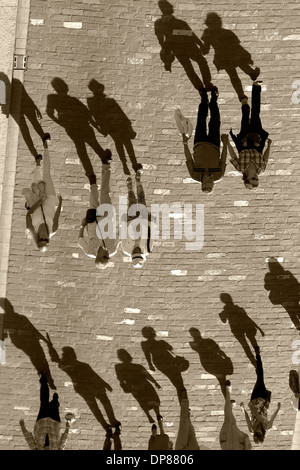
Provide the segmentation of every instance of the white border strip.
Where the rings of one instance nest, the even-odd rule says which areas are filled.
[[[11,116],[8,117],[7,138],[4,167],[2,197],[0,219],[0,297],[6,297],[10,246],[12,222],[14,194],[16,173],[17,155],[19,135],[19,126],[15,122]],[[19,0],[16,19],[16,29],[14,50],[11,58],[13,62],[13,54],[26,54],[26,50],[30,9],[30,0]],[[13,97],[11,94],[10,106],[14,106],[20,108],[20,96],[17,92]],[[15,70],[11,75],[23,83],[24,79],[24,70]],[[3,341],[3,316],[0,308],[0,340]],[[5,363],[5,351],[1,343],[1,364]]]

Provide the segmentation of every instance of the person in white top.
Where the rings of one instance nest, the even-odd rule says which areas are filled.
[[[145,196],[142,184],[140,180],[142,172],[139,169],[136,173],[137,198],[133,190],[132,177],[127,178],[128,198],[127,226],[128,230],[127,239],[120,242],[124,254],[130,258],[134,268],[142,268],[148,256],[152,250],[151,231],[151,214],[149,214],[146,205]],[[140,216],[141,222],[139,230],[141,235],[135,239],[133,237],[129,226],[132,221]],[[137,210],[135,215],[131,214],[132,205],[137,205],[138,210]],[[145,234],[143,234],[142,226],[147,229]]]
[[[264,382],[264,375],[262,362],[260,354],[260,349],[257,345],[255,349],[256,357],[256,370],[257,380],[253,389],[250,400],[248,405],[251,413],[251,419],[249,416],[245,408],[243,403],[240,404],[241,408],[244,413],[249,432],[253,433],[253,439],[256,444],[262,444],[264,441],[268,431],[272,429],[274,421],[281,407],[281,403],[279,402],[275,411],[272,415],[270,419],[268,419],[268,412],[271,401],[271,392],[266,389]]]
[[[22,193],[26,199],[25,207],[29,210],[26,215],[26,228],[39,250],[45,252],[48,248],[50,239],[56,232],[58,228],[58,223],[62,205],[62,196],[57,196],[51,176],[48,143],[51,139],[50,134],[46,133],[43,142],[44,149],[43,154],[36,157],[36,167],[34,173],[34,181],[30,188],[23,189]]]
[[[224,422],[221,428],[219,438],[220,442],[220,446],[222,450],[251,450],[252,446],[248,434],[240,430],[237,425],[233,410],[236,404],[235,400],[231,400],[231,384],[228,379],[225,384],[226,391],[224,411]]]
[[[95,179],[90,178],[90,201],[86,216],[82,221],[78,238],[78,244],[86,255],[94,259],[96,267],[100,269],[104,269],[109,266],[109,259],[117,253],[118,244],[115,238],[105,237],[100,228],[99,223],[104,217],[99,215],[97,211],[98,205],[107,204],[111,205],[110,190],[109,181],[110,183],[111,166],[110,168],[111,153],[102,165],[102,176],[100,194]]]

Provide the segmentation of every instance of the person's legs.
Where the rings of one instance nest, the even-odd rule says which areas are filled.
[[[93,128],[89,126],[89,127],[86,128],[84,134],[84,139],[86,143],[90,145],[90,146],[101,159],[102,160],[103,159],[105,155],[105,151],[104,150],[98,142],[95,135]]]
[[[196,49],[195,52],[191,57],[192,59],[196,61],[199,67],[205,87],[209,90],[212,86],[211,79],[211,75],[206,58],[202,55],[198,48],[196,53]]]
[[[233,87],[236,92],[239,99],[240,101],[245,95],[243,89],[243,87],[240,79],[238,75],[235,67],[226,67],[225,70],[229,76],[231,83]]]
[[[241,140],[247,135],[250,129],[250,107],[247,103],[243,103],[241,107],[242,115],[241,124],[241,128],[239,133],[237,137]]]
[[[128,212],[132,205],[137,204],[137,199],[133,190],[133,186],[131,177],[127,179],[128,197]]]
[[[197,122],[196,127],[195,133],[194,144],[198,143],[199,142],[207,141],[207,130],[206,121],[208,113],[208,99],[207,94],[208,93],[204,92],[201,98],[201,101],[198,110]]]
[[[34,157],[37,157],[38,153],[35,147],[29,131],[29,129],[26,121],[24,115],[21,115],[18,123],[23,138],[28,148],[28,149]]]
[[[161,418],[162,420],[162,418],[160,414],[159,403],[157,402],[151,402],[153,403],[152,408],[155,413],[157,417],[157,419]]]
[[[45,134],[38,119],[36,115],[36,112],[34,106],[29,106],[27,107],[22,107],[22,111],[23,113],[28,119],[31,123],[34,129],[40,137],[42,140]]]
[[[250,77],[253,81],[256,80],[260,73],[260,69],[258,67],[254,68],[249,64],[239,64],[239,68]]]
[[[110,177],[111,171],[110,164],[106,164],[102,163],[102,174],[100,192],[100,204],[101,206],[105,204],[107,204],[111,206],[110,189]],[[106,233],[108,233],[104,231],[105,235],[101,233],[101,229],[99,224],[97,227],[97,233],[98,237],[102,238],[102,237],[106,238]],[[96,211],[96,217],[101,216],[101,212]],[[105,213],[110,213],[109,211],[111,208],[104,212]]]
[[[111,445],[112,445],[111,441],[112,437],[112,429],[109,427],[106,432],[105,441],[104,440],[103,450],[109,451],[110,449],[111,451]]]
[[[189,402],[188,398],[182,398],[180,404],[180,419],[179,428],[175,445],[175,450],[182,450],[188,445],[189,423]]]
[[[100,198],[100,204],[111,204],[110,189],[110,181],[111,169],[110,164],[102,164],[102,177],[101,181]]]
[[[252,331],[248,330],[245,333],[241,331],[238,331],[233,334],[240,343],[245,352],[245,353],[253,365],[256,366],[256,361],[252,351],[249,346],[248,341],[247,343],[246,337],[248,338],[254,350],[258,345],[255,338],[255,334],[256,334],[255,330]]]
[[[144,190],[141,182],[138,176],[136,181],[137,193],[137,198],[138,204],[140,204],[146,206],[146,202]]]
[[[122,450],[122,445],[120,437],[121,431],[119,426],[116,426],[115,432],[113,434],[114,445],[114,449],[115,451]]]
[[[46,142],[44,147],[43,156],[43,180],[45,183],[45,191],[47,196],[52,195],[56,195],[55,189],[53,183],[51,175],[51,170],[50,163],[49,150]]]
[[[261,86],[257,84],[252,86],[251,112],[250,125],[252,133],[253,132],[260,133],[262,129],[262,126],[260,118],[260,114],[261,94]]]
[[[155,423],[155,421],[152,416],[151,416],[147,407],[148,406],[142,406],[142,403],[141,406],[142,409],[145,413],[150,423]]]
[[[72,133],[68,133],[69,136],[73,141],[75,145],[78,156],[85,171],[85,173],[88,178],[92,175],[94,175],[94,170],[87,152],[86,146],[84,140],[79,136],[77,136]]]
[[[139,227],[140,235],[142,239],[147,239],[148,237],[148,229],[149,231],[148,224],[149,214],[146,205],[145,195],[141,181],[140,182],[141,172],[137,171],[136,175],[137,197],[138,208],[136,212],[138,216],[140,216],[143,222],[141,223]]]
[[[34,183],[38,183],[42,181],[43,181],[43,170],[42,165],[38,164],[36,164],[34,172],[34,176],[33,177]]]
[[[232,408],[232,404],[230,392],[230,384],[226,384],[226,392],[224,410],[224,424],[229,425],[236,424],[236,420],[233,414]]]
[[[127,165],[126,156],[125,154],[123,142],[121,141],[119,137],[114,137],[114,141],[117,153],[121,161],[123,168],[123,170],[126,175],[130,175],[130,173],[129,169]]]
[[[136,172],[140,169],[141,170],[142,169],[142,165],[139,163],[137,161],[131,139],[126,134],[123,139],[123,143],[125,147],[131,162],[133,170]]]
[[[85,394],[81,394],[82,397],[86,402],[97,421],[101,424],[104,429],[107,430],[109,426],[109,425],[104,418],[104,417],[100,409],[94,396]]]
[[[256,398],[266,398],[268,394],[267,390],[264,383],[264,379],[263,368],[261,358],[259,353],[256,353],[256,368],[257,380],[254,387],[251,397],[251,401],[252,400]]]
[[[165,434],[163,424],[163,420],[162,416],[158,415],[157,414],[158,426],[159,424],[160,433],[161,435]]]
[[[40,384],[40,409],[38,414],[37,421],[46,417],[48,417],[49,407],[49,387],[47,381],[46,373],[44,371],[41,373]]]
[[[189,57],[185,55],[177,55],[176,57],[183,67],[189,79],[193,85],[196,90],[203,88],[203,84],[201,80],[195,71],[193,66]]]
[[[195,450],[199,450],[199,446],[198,442],[196,438],[195,429],[189,418],[188,429],[188,445],[189,449]]]
[[[232,404],[230,392],[231,392],[230,382],[228,379],[225,383],[225,394],[224,417],[224,422],[221,429],[219,438],[222,451],[223,450],[227,450],[232,449],[233,441],[232,429],[236,422],[232,409]]]
[[[111,403],[109,399],[105,393],[102,394],[98,394],[100,395],[96,397],[101,401],[101,402],[103,406],[106,413],[107,417],[109,421],[112,426],[115,426],[120,424],[118,420],[116,419]]]
[[[219,108],[218,106],[216,93],[212,93],[212,97],[209,103],[210,112],[211,118],[210,116],[209,127],[209,131],[208,136],[209,142],[217,146],[218,147],[220,147],[220,125],[221,125]]]
[[[92,209],[97,209],[97,208],[99,205],[99,193],[98,186],[96,183],[90,185],[90,193],[89,208]]]
[[[59,404],[58,397],[57,393],[53,393],[53,398],[49,404],[49,417],[58,422],[60,422],[59,408]]]

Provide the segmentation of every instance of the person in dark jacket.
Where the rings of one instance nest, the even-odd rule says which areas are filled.
[[[262,127],[260,116],[260,107],[261,87],[260,82],[255,81],[252,87],[252,95],[251,118],[250,115],[250,108],[247,97],[242,100],[242,113],[241,130],[236,137],[231,130],[230,133],[239,154],[237,157],[228,140],[228,149],[231,157],[230,161],[236,169],[242,173],[245,186],[249,189],[257,188],[259,182],[258,175],[265,171],[268,161],[270,150],[271,140],[267,139],[269,134]],[[267,148],[263,154],[263,151],[267,140]]]
[[[186,164],[191,178],[201,183],[201,187],[202,191],[208,193],[212,191],[215,182],[220,180],[225,175],[227,152],[227,144],[228,138],[227,134],[220,135],[220,124],[221,126],[220,114],[217,101],[218,97],[218,90],[215,86],[211,92],[211,99],[209,101],[206,89],[201,89],[201,101],[198,110],[197,124],[194,139],[193,156],[188,147],[188,136],[182,134]],[[209,109],[210,111],[210,120],[208,126],[208,133],[206,121]],[[223,145],[222,153],[220,156],[220,143],[222,139]]]

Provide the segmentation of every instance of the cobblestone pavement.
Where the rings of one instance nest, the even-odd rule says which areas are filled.
[[[267,2],[235,0],[211,3],[173,0],[174,14],[187,22],[196,34],[201,37],[207,12],[214,11],[222,17],[224,27],[234,31],[261,71],[262,87],[262,123],[273,141],[269,163],[256,191],[248,191],[229,161],[225,176],[210,195],[201,192],[199,184],[189,179],[181,139],[174,123],[174,110],[178,108],[195,123],[199,97],[178,61],[174,61],[171,73],[165,71],[159,55],[160,49],[154,30],[154,22],[161,14],[156,1],[137,0],[31,1],[27,50],[28,62],[24,85],[27,92],[42,113],[41,127],[52,135],[51,161],[54,184],[64,200],[60,227],[46,253],[40,253],[26,237],[24,203],[21,190],[30,184],[34,161],[22,137],[19,142],[7,295],[15,312],[27,318],[26,327],[24,318],[15,316],[16,326],[6,330],[6,365],[1,365],[0,412],[0,450],[27,449],[19,424],[24,417],[28,429],[32,429],[38,412],[39,386],[37,371],[28,354],[26,336],[34,335],[32,326],[44,336],[48,333],[58,354],[65,345],[73,348],[78,360],[89,365],[111,388],[101,395],[109,398],[116,418],[122,422],[122,442],[124,449],[147,449],[151,425],[132,393],[124,393],[116,376],[117,349],[126,349],[133,358],[133,363],[149,368],[141,346],[143,326],[153,326],[158,338],[172,345],[174,353],[189,360],[189,368],[181,374],[189,395],[192,418],[200,444],[214,450],[220,449],[219,434],[224,418],[224,400],[216,374],[219,362],[209,359],[217,346],[232,360],[232,398],[247,405],[255,379],[255,369],[241,344],[220,317],[225,293],[265,332],[256,334],[264,365],[266,387],[272,391],[271,413],[279,401],[283,405],[262,447],[252,444],[255,450],[290,450],[295,418],[288,381],[288,376],[299,335],[286,309],[280,304],[273,305],[265,288],[265,276],[269,271],[267,260],[274,256],[287,272],[281,273],[281,279],[300,279],[299,252],[299,123],[300,105],[297,101],[300,49],[300,5],[295,1],[271,0]],[[78,98],[84,105],[91,94],[88,85],[92,78],[104,85],[104,93],[116,101],[131,121],[137,137],[132,141],[138,162],[144,166],[143,180],[147,203],[179,203],[204,204],[205,218],[204,247],[198,252],[185,250],[185,240],[157,240],[144,268],[136,271],[120,251],[114,258],[114,267],[100,272],[76,245],[80,222],[88,206],[89,186],[73,142],[62,128],[46,115],[47,96],[53,92],[51,81],[55,76],[63,79],[69,88],[69,95]],[[105,432],[85,401],[75,390],[71,378],[50,359],[46,344],[41,342],[61,401],[61,416],[70,409],[77,416],[66,449],[94,450],[102,448]],[[215,69],[212,49],[207,57],[213,81],[218,87],[223,134],[239,128],[240,104],[226,73]],[[175,388],[165,374],[156,369],[150,372],[160,385],[160,411],[164,418],[166,432],[175,441],[179,420],[179,407]],[[112,201],[117,203],[120,195],[126,196],[126,179],[112,139],[95,131],[99,143],[113,152],[111,184]],[[198,329],[203,338],[215,341],[198,353],[191,346],[190,328]],[[100,160],[89,146],[88,152],[100,181]],[[238,405],[234,410],[239,428],[247,432],[245,421]],[[250,93],[251,79],[239,70],[246,95]],[[34,145],[41,151],[41,139],[28,123]],[[105,417],[103,404],[98,403]]]

